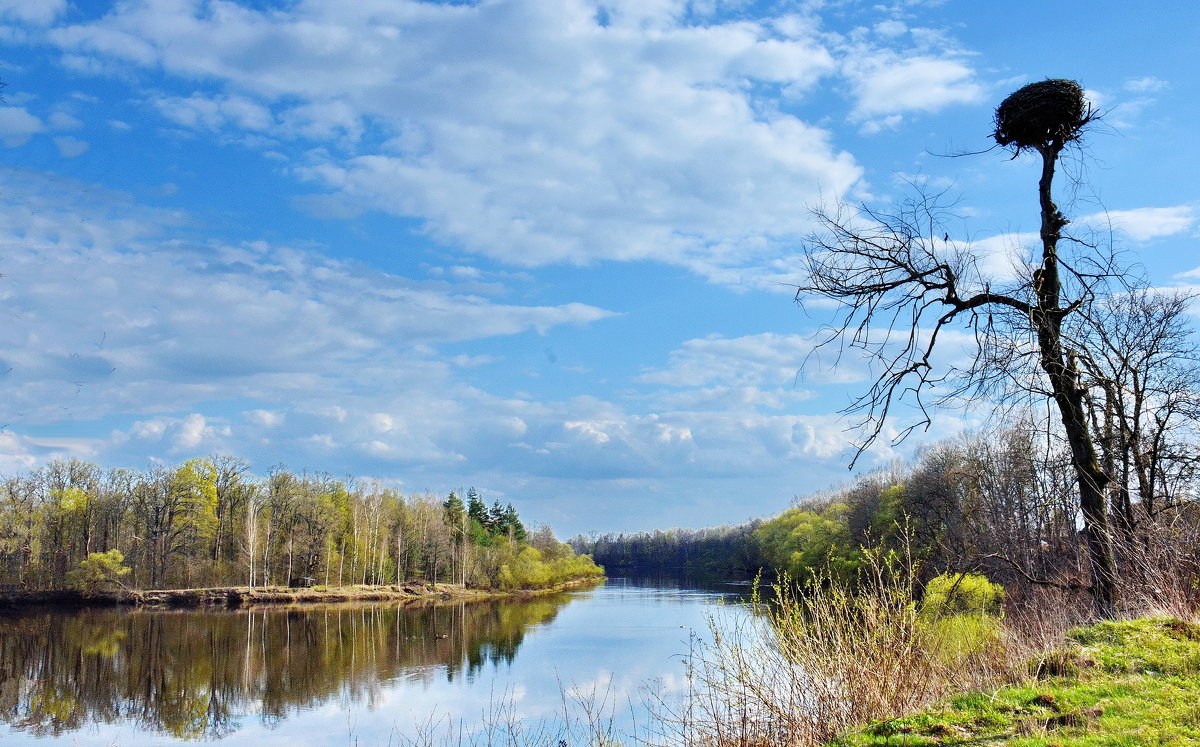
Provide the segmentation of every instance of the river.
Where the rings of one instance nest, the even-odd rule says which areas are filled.
[[[748,589],[743,584],[662,579],[612,578],[596,588],[529,599],[411,608],[383,604],[305,609],[258,609],[231,611],[161,611],[100,609],[69,612],[38,610],[0,616],[0,742],[6,744],[166,745],[209,740],[224,745],[382,745],[548,741],[554,745],[562,735],[564,710],[575,736],[593,726],[623,734],[644,733],[651,721],[646,700],[670,701],[686,691],[685,657],[694,636],[705,636],[714,604],[734,615],[747,614],[736,605]]]

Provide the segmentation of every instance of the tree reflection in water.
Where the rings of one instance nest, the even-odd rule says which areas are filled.
[[[331,702],[362,702],[372,707],[384,684],[392,680],[472,679],[482,668],[512,662],[529,626],[552,621],[569,596],[557,595],[518,601],[410,607],[380,605],[310,609],[258,609],[221,612],[93,610],[75,612],[39,611],[0,616],[0,717],[14,728],[40,736],[56,736],[96,723],[132,722],[140,730],[166,733],[181,739],[218,738],[238,729],[245,718],[277,723],[296,711]]]

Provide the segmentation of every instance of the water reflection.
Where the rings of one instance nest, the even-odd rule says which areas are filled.
[[[341,607],[312,610],[259,610],[228,612],[170,612],[91,610],[69,613],[42,611],[0,616],[0,717],[14,729],[38,736],[58,736],[97,723],[133,723],[137,729],[185,739],[217,739],[241,728],[248,717],[271,726],[299,711],[346,699],[370,706],[392,682],[470,679],[488,668],[511,663],[531,627],[551,622],[571,596],[557,595],[522,601],[401,608],[396,606]]]

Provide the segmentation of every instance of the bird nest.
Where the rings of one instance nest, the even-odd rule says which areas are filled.
[[[1084,98],[1083,91],[1077,82],[1064,79],[1049,79],[1024,86],[1007,97],[996,109],[994,139],[1002,146],[1014,145],[1017,149],[1038,147],[1055,143],[1060,146],[1077,138],[1081,130],[1093,117],[1094,111]]]

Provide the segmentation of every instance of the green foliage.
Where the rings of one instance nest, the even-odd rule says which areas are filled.
[[[974,657],[986,654],[992,647],[1001,645],[1003,630],[1000,618],[985,614],[980,615],[968,614],[930,619],[920,618],[920,622],[929,639],[928,647],[937,659],[949,665],[955,665]]]
[[[877,541],[881,541],[896,534],[898,530],[906,521],[904,506],[908,493],[904,485],[893,485],[880,492],[877,510],[871,515],[869,520],[870,536]]]
[[[464,533],[464,528],[466,512],[465,506],[463,502],[454,491],[451,491],[443,505],[446,524],[452,528],[455,539],[461,539]]]
[[[467,507],[469,518],[479,524],[480,527],[486,529],[488,526],[488,512],[486,507],[474,487],[470,487],[467,493]]]
[[[86,559],[80,561],[77,569],[68,573],[66,579],[69,586],[84,591],[98,591],[117,585],[123,585],[119,579],[129,574],[132,570],[124,565],[125,556],[118,549],[112,549],[106,552],[91,552]]]
[[[831,503],[823,507],[793,508],[758,528],[754,533],[763,557],[774,569],[802,582],[812,577],[818,570],[840,580],[852,578],[862,561],[862,552],[852,545],[846,520],[847,506],[841,503]]]
[[[986,577],[980,574],[969,573],[967,574],[942,574],[932,579],[927,583],[921,603],[921,615],[929,619],[961,615],[994,615],[1000,612],[1005,590],[1000,584],[990,582]]]
[[[512,550],[500,567],[497,582],[499,588],[506,590],[546,588],[568,580],[602,576],[604,571],[587,555],[576,555],[569,545],[559,544],[555,556],[547,557],[537,548],[530,546]]]
[[[943,574],[929,580],[919,607],[919,620],[929,635],[933,652],[943,662],[953,664],[983,653],[1000,642],[1002,631],[1001,621],[999,617],[1004,593],[1003,586],[991,582],[982,574]]]

